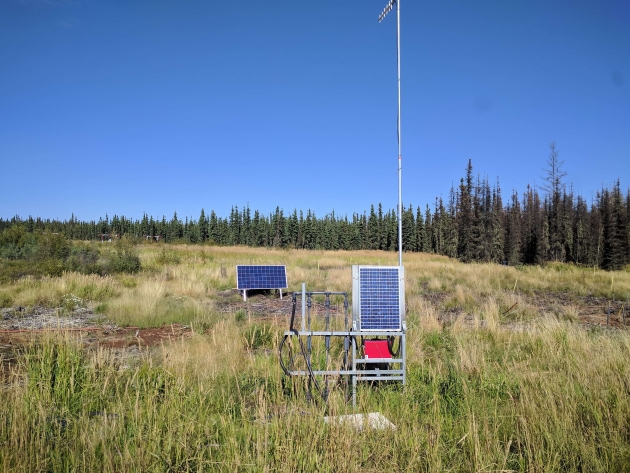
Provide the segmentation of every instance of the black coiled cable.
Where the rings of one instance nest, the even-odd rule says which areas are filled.
[[[310,363],[303,343],[298,331],[294,328],[294,324],[297,302],[297,296],[294,292],[292,302],[292,313],[291,315],[289,331],[298,337],[298,341],[300,346],[301,352],[306,364],[309,377],[315,386],[321,398],[325,401],[327,400],[327,392],[323,392],[320,387],[316,377],[313,372],[312,367]],[[285,365],[282,355],[283,348],[286,341],[290,335],[285,334],[279,346],[279,359],[281,367],[287,376],[292,376],[289,370]],[[293,369],[293,357],[290,355],[290,368]],[[309,392],[309,394],[313,395]]]
[[[396,337],[392,336],[388,336],[387,338],[387,342],[389,351],[392,356],[392,357],[396,358],[399,356],[400,352],[401,345],[399,340],[398,348],[395,352],[394,349],[394,341]]]

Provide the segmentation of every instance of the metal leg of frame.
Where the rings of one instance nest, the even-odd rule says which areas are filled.
[[[401,337],[401,343],[402,341],[401,349],[401,353],[402,365],[401,367],[403,371],[403,380],[402,382],[404,386],[406,383],[406,335],[404,332]]]
[[[357,381],[356,368],[357,370],[356,363],[356,340],[353,336],[352,341],[352,368],[353,374],[351,375],[352,379],[352,402],[353,408],[356,408],[356,391]]]

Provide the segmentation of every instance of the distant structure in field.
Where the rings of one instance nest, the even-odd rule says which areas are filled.
[[[106,233],[100,233],[96,236],[99,236],[101,240],[101,242],[111,242],[113,238],[119,238],[120,236],[120,234],[118,233],[114,234]]]

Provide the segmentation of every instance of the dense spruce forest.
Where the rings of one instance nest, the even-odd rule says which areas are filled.
[[[562,165],[553,142],[543,180],[545,185],[539,189],[529,186],[521,196],[514,190],[507,201],[503,201],[499,183],[491,185],[487,178],[474,177],[472,163],[468,162],[465,174],[457,188],[451,188],[447,198],[437,197],[434,205],[423,208],[405,205],[402,217],[404,251],[432,252],[460,259],[465,262],[494,262],[512,265],[525,264],[542,264],[553,261],[566,262],[613,270],[621,269],[630,263],[630,189],[624,195],[618,179],[611,189],[601,189],[590,202],[565,186]],[[14,217],[8,220],[0,220],[0,256],[7,259],[16,254],[16,244],[5,230],[17,225],[28,233],[45,232],[59,234],[73,240],[101,240],[127,235],[139,238],[175,242],[335,250],[375,249],[397,251],[397,213],[378,204],[366,212],[340,216],[333,212],[320,218],[309,210],[305,213],[296,209],[288,215],[280,207],[267,216],[247,207],[233,207],[228,217],[218,216],[213,210],[208,214],[202,209],[198,218],[188,217],[182,219],[175,213],[170,220],[145,215],[139,220],[116,215],[89,222],[79,221],[73,216],[66,221]]]

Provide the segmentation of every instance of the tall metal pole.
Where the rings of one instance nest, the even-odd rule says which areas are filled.
[[[400,60],[400,0],[396,0],[397,8],[397,58],[398,88],[398,117],[397,124],[398,146],[398,234],[399,256],[399,266],[403,266],[402,259],[402,253],[403,249],[402,242],[402,214],[403,210],[402,205],[402,158],[401,135],[401,83]]]
[[[396,4],[397,18],[397,73],[398,77],[397,81],[398,89],[398,108],[397,127],[398,149],[398,237],[399,259],[399,266],[402,266],[402,253],[403,249],[402,242],[402,216],[403,212],[402,201],[402,158],[401,135],[401,84],[400,61],[400,0],[390,0],[380,15],[378,21],[381,22],[393,7],[394,3]]]

